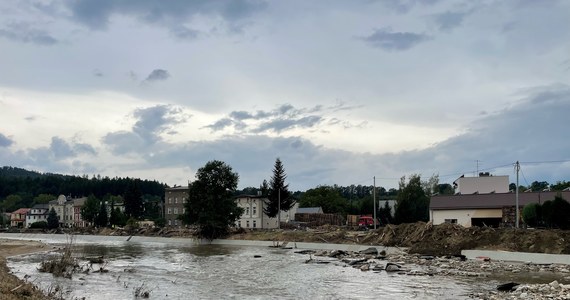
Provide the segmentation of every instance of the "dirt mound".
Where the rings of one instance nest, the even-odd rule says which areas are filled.
[[[335,243],[347,244],[380,245],[402,247],[407,247],[411,253],[415,253],[435,255],[458,255],[465,249],[483,249],[556,254],[570,254],[570,231],[552,230],[506,229],[483,227],[473,227],[467,228],[454,224],[433,225],[429,223],[418,222],[409,224],[391,225],[375,230],[360,232],[350,231],[338,226],[327,226],[305,231],[282,230],[264,231],[247,231],[229,237],[233,239],[302,242]]]

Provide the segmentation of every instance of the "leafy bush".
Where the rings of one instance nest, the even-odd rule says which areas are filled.
[[[523,220],[528,226],[535,227],[538,225],[541,217],[541,205],[537,203],[531,203],[524,206],[522,214]]]
[[[29,228],[33,228],[38,229],[36,228],[42,229],[46,229],[48,227],[48,223],[45,221],[38,221],[38,222],[31,223]]]

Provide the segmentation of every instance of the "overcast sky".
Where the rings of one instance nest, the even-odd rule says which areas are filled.
[[[154,179],[172,185],[193,180],[196,170],[212,159],[226,161],[240,176],[240,187],[257,186],[271,175],[275,158],[281,157],[292,190],[303,190],[321,185],[371,184],[374,175],[378,186],[396,187],[400,176],[418,173],[426,177],[439,173],[441,182],[451,182],[463,174],[471,177],[478,169],[515,179],[512,163],[522,161],[521,183],[570,181],[570,1],[543,0],[493,1],[396,0],[326,1],[199,0],[191,1],[112,0],[42,1],[0,1],[0,164],[39,171],[79,175],[126,176]]]

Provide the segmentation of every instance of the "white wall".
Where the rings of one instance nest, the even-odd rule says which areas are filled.
[[[445,219],[457,219],[457,224],[461,225],[465,227],[472,227],[471,218],[502,218],[502,209],[473,209],[451,210],[430,210],[430,219],[434,225],[445,223]]]
[[[463,177],[456,180],[457,186],[456,192],[463,194],[472,194],[478,192],[479,194],[492,193],[492,192],[499,193],[505,193],[509,192],[509,176],[482,176],[480,177]]]

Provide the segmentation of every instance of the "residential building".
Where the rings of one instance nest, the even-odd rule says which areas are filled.
[[[179,227],[183,225],[181,221],[178,217],[185,213],[185,209],[184,204],[187,202],[189,189],[188,186],[175,186],[174,187],[165,189],[165,196],[164,201],[165,210],[164,208],[165,215],[166,225]]]
[[[476,226],[514,226],[516,219],[516,193],[512,192],[506,193],[468,194],[444,195],[438,195],[431,197],[429,212],[430,218],[434,225],[445,223],[455,223],[465,227]],[[570,200],[570,191],[564,191],[562,192],[539,192],[519,193],[519,217],[522,217],[522,210],[524,206],[530,203],[537,203],[541,204],[549,200],[554,200],[555,196],[559,194],[566,200]]]
[[[21,208],[11,213],[10,219],[10,223],[11,227],[18,227],[22,228],[26,227],[26,216],[30,208]]]
[[[244,209],[244,212],[240,218],[236,222],[236,226],[238,227],[254,229],[269,229],[278,228],[278,218],[276,217],[271,218],[266,215],[263,210],[266,205],[267,198],[259,195],[241,195],[236,197],[236,202],[238,206]],[[295,214],[298,208],[298,202],[288,211],[282,211],[280,215],[281,219],[281,222],[288,222],[295,219]]]
[[[506,175],[494,176],[487,172],[483,173],[479,173],[479,177],[468,177],[462,176],[453,182],[453,184],[456,190],[456,194],[472,194],[479,193],[477,194],[496,193],[505,193],[509,192],[509,177]]]
[[[49,205],[47,204],[36,204],[29,210],[26,216],[26,227],[30,227],[32,223],[44,221],[47,222],[47,219],[49,211]]]
[[[78,198],[73,199],[64,195],[60,195],[57,200],[53,200],[49,202],[49,210],[54,209],[58,217],[59,223],[61,227],[70,227],[84,225],[86,223],[82,220],[80,211],[87,198],[86,197]]]

